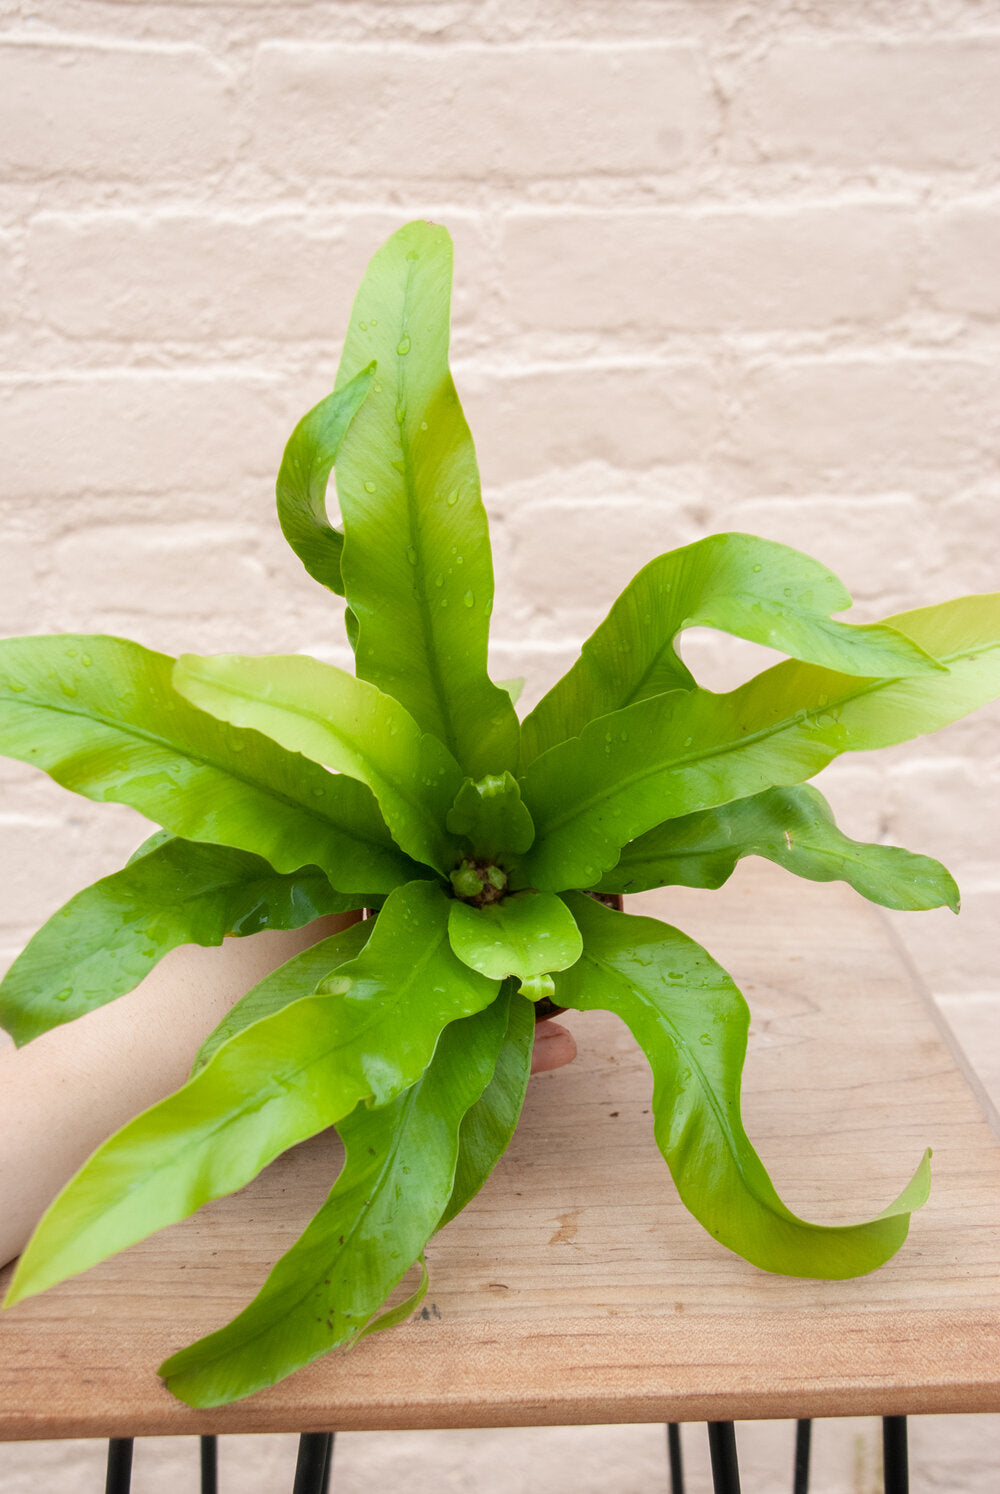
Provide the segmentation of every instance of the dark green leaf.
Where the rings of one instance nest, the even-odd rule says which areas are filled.
[[[261,730],[285,748],[366,784],[372,790],[396,843],[409,854],[446,875],[461,857],[460,845],[444,831],[445,817],[461,784],[461,770],[446,748],[434,737],[423,732],[402,705],[372,685],[330,665],[299,655],[250,658],[234,655],[207,657],[183,654],[176,663],[173,678],[179,692],[199,708],[234,725]]]
[[[517,768],[519,726],[509,695],[487,678],[487,641],[493,590],[492,561],[473,445],[448,368],[452,246],[445,229],[418,221],[398,231],[373,258],[354,304],[337,380],[338,390],[376,359],[379,369],[370,394],[342,442],[335,472],[345,536],[343,575],[348,603],[357,619],[357,673],[401,701],[423,728],[445,742],[470,778]]]
[[[171,1391],[190,1406],[207,1407],[229,1402],[271,1384],[337,1346],[351,1343],[369,1326],[376,1311],[425,1248],[452,1191],[462,1118],[483,1092],[492,1075],[507,1026],[507,1000],[502,997],[485,1010],[445,1028],[431,1062],[420,1079],[391,1103],[373,1111],[361,1105],[338,1125],[347,1152],[344,1167],[328,1199],[297,1242],[278,1261],[258,1295],[231,1323],[173,1355],[159,1369]]]
[[[962,599],[888,619],[890,623],[943,661],[949,669],[903,679],[859,679],[795,661],[784,661],[726,695],[693,689],[647,699],[591,723],[579,737],[560,744],[533,762],[521,779],[522,794],[535,824],[536,840],[518,868],[519,884],[555,890],[593,886],[618,860],[621,847],[666,820],[810,778],[840,753],[888,746],[937,729],[994,698],[1000,689],[1000,594]]]
[[[899,676],[925,674],[938,666],[925,652],[885,624],[855,626],[831,619],[830,613],[849,607],[852,599],[839,580],[817,561],[784,545],[742,533],[716,534],[656,558],[639,572],[616,601],[606,619],[583,646],[581,657],[523,723],[522,764],[557,743],[579,734],[591,720],[655,695],[693,687],[695,682],[673,646],[680,632],[692,626],[712,627],[773,648],[796,658],[855,676]]]
[[[278,519],[284,536],[309,573],[316,580],[336,594],[345,595],[341,572],[342,535],[329,524],[325,501],[328,481],[342,438],[370,388],[375,371],[374,363],[342,388],[326,397],[298,423],[285,449],[276,485]]]
[[[293,872],[305,865],[319,865],[339,891],[384,892],[421,872],[392,842],[369,789],[349,778],[334,776],[255,732],[237,730],[190,706],[171,686],[172,659],[127,641],[102,636],[65,636],[0,640],[0,752],[43,769],[64,786],[93,800],[127,803],[177,836],[232,846],[261,855],[280,872]]]
[[[468,1111],[461,1125],[457,1166],[452,1194],[437,1227],[442,1228],[463,1209],[480,1190],[509,1145],[520,1116],[530,1074],[535,1034],[535,1009],[529,1001],[515,995],[510,1000],[507,1032],[499,1054],[492,1079],[480,1098]]]
[[[7,1299],[10,1304],[83,1270],[170,1223],[190,1215],[205,1202],[242,1187],[281,1152],[343,1118],[362,1100],[383,1106],[418,1079],[432,1056],[441,1030],[447,1023],[485,1008],[496,998],[498,984],[470,971],[452,954],[447,938],[447,898],[429,882],[414,882],[395,890],[388,899],[361,954],[319,984],[318,990],[244,1029],[216,1051],[209,1063],[175,1094],[138,1116],[95,1152],[47,1210],[21,1258]]]
[[[227,935],[247,935],[265,929],[297,929],[321,916],[358,906],[363,899],[335,893],[323,873],[311,866],[291,874],[278,873],[261,857],[231,848],[171,838],[121,870],[77,894],[37,932],[0,983],[0,1023],[19,1044],[78,1017],[133,989],[168,951],[184,944],[219,945]]]
[[[947,905],[957,913],[960,895],[952,877],[937,860],[892,846],[854,841],[841,832],[823,795],[808,785],[764,791],[764,793],[668,821],[627,845],[617,865],[603,877],[595,890],[606,893],[636,892],[669,884],[718,889],[728,878],[741,858],[752,855],[764,857],[801,877],[820,882],[843,880],[873,902],[895,909],[918,910]]]
[[[513,855],[521,854],[529,848],[534,837],[534,828],[529,814],[522,801],[519,785],[508,771],[501,775],[490,775],[477,781],[465,779],[446,818],[447,830],[469,840],[474,857],[491,861],[505,853]]]
[[[840,1279],[873,1271],[897,1251],[907,1235],[910,1212],[926,1201],[929,1185],[928,1153],[902,1194],[876,1219],[853,1226],[818,1226],[798,1218],[781,1202],[740,1120],[740,1085],[749,1020],[746,1004],[728,975],[694,941],[658,921],[613,912],[581,895],[571,895],[570,902],[584,936],[584,955],[574,968],[556,977],[557,1001],[582,1010],[604,1008],[621,1016],[646,1054],[654,1074],[654,1133],[684,1204],[713,1237],[760,1268],[788,1275]]]

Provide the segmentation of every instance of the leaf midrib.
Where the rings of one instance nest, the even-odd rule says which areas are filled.
[[[168,754],[184,758],[197,765],[217,771],[240,783],[312,818],[320,819],[341,835],[371,846],[383,853],[400,849],[390,840],[389,846],[362,830],[348,827],[334,820],[321,809],[317,809],[258,779],[252,778],[236,770],[223,761],[210,758],[187,746],[181,746],[146,729],[109,717],[96,710],[88,712],[34,698],[27,692],[7,703],[17,706],[26,705],[33,708],[79,718],[119,732],[124,735],[165,749]],[[258,733],[271,746],[281,747],[263,733]]]
[[[220,682],[211,678],[199,676],[209,686],[257,706],[274,709],[305,719],[326,732],[356,757],[372,762],[348,737],[340,732],[330,718],[311,708],[299,705],[287,705],[280,702],[261,700],[260,696],[232,681]],[[383,791],[397,795],[412,812],[427,834],[432,847],[436,847],[440,837],[440,825],[419,797],[414,797],[408,786],[399,780],[388,777],[383,770],[377,768],[373,775]],[[354,779],[367,784],[378,800],[380,791],[364,779]],[[417,732],[417,749],[422,735],[418,725],[414,722]],[[327,765],[318,764],[335,775],[338,770],[329,769]],[[299,753],[310,761],[318,762],[307,754]],[[393,696],[384,697],[398,706]],[[354,778],[354,774],[345,772],[345,776]]]
[[[321,1274],[312,1278],[302,1291],[295,1293],[295,1286],[287,1288],[275,1302],[268,1319],[248,1335],[242,1335],[238,1341],[171,1373],[170,1377],[203,1373],[212,1366],[227,1358],[235,1352],[243,1351],[274,1330],[276,1319],[300,1307],[323,1279]],[[373,1198],[385,1182],[387,1173],[395,1163],[410,1114],[425,1080],[423,1075],[403,1096],[405,1103],[393,1140],[376,1172],[370,1192]],[[357,1233],[365,1217],[364,1209],[360,1209],[343,1236],[344,1244],[337,1249],[345,1249]],[[359,1324],[357,1329],[350,1330],[356,1334],[365,1324]],[[224,1333],[231,1324],[218,1331]],[[408,1265],[399,1279],[409,1270]],[[252,1301],[245,1310],[250,1311]]]
[[[666,771],[672,771],[737,752],[781,733],[797,722],[804,725],[806,720],[819,715],[825,715],[865,697],[896,685],[910,676],[896,676],[889,679],[878,679],[865,687],[839,696],[823,705],[799,709],[777,722],[719,746],[640,768],[616,778],[612,794],[605,789],[596,789],[586,798],[576,800],[572,807],[549,820],[539,841],[543,841],[567,824],[579,819],[596,805],[605,805],[633,786]],[[973,650],[963,649],[951,655],[938,656],[947,665],[957,662],[976,659],[1000,648],[999,642]],[[706,809],[718,806],[700,806]]]
[[[716,1118],[720,1130],[727,1139],[731,1153],[737,1156],[735,1143],[729,1120],[717,1099],[701,1063],[684,1034],[673,1019],[651,998],[640,996],[621,969],[585,949],[583,957],[607,975],[614,978],[615,983],[627,987],[624,996],[626,1002],[634,1001],[649,1008],[676,1037],[677,1048],[687,1056],[698,1074],[700,1087],[707,1096],[709,1106]],[[737,1102],[739,1098],[739,1091],[737,1087]],[[654,1082],[657,1077],[654,1071]]]
[[[437,639],[425,585],[425,567],[422,563],[415,578],[415,593],[422,621],[426,647],[427,670],[434,695],[439,719],[443,727],[442,740],[457,761],[461,761],[461,753],[456,738],[439,656]],[[423,562],[424,543],[420,523],[420,501],[414,481],[411,440],[409,435],[410,415],[406,392],[406,360],[409,355],[397,353],[397,400],[406,412],[403,424],[397,426],[403,465],[403,478],[410,542]],[[407,335],[412,282],[417,262],[412,260],[408,265],[403,295],[400,340]]]

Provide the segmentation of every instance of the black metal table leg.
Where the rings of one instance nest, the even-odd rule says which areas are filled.
[[[807,1419],[799,1419],[796,1424],[796,1433],[793,1478],[793,1494],[808,1494],[809,1483],[812,1421]]]
[[[110,1438],[108,1445],[108,1451],[105,1494],[129,1494],[131,1483],[131,1475],[133,1455],[133,1438]]]
[[[331,1482],[332,1470],[335,1445],[335,1434],[332,1433],[328,1435],[328,1442],[326,1463],[321,1494],[328,1494]]]
[[[740,1494],[740,1482],[734,1424],[730,1422],[708,1422],[708,1431],[714,1494]]]
[[[218,1484],[217,1438],[213,1436],[201,1436],[200,1444],[201,1494],[217,1494]]]
[[[670,1494],[684,1494],[684,1484],[680,1429],[678,1424],[668,1423],[666,1428],[667,1434],[668,1456],[670,1476]]]
[[[909,1494],[908,1464],[907,1420],[905,1416],[889,1416],[883,1418],[883,1461],[885,1494]]]
[[[325,1494],[329,1487],[333,1450],[334,1433],[319,1434],[301,1434],[292,1494]]]

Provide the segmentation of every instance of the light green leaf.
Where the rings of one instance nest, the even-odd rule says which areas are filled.
[[[465,779],[446,818],[447,827],[450,832],[469,840],[474,857],[491,861],[505,853],[513,855],[521,854],[529,848],[534,837],[534,828],[529,814],[522,801],[519,785],[508,771],[501,775],[490,775],[477,781]]]
[[[517,869],[518,884],[551,889],[592,886],[617,862],[621,847],[663,821],[810,778],[840,753],[885,747],[940,728],[1000,694],[1000,594],[959,599],[888,620],[944,662],[948,671],[892,680],[855,678],[792,660],[776,665],[727,695],[692,689],[644,700],[592,723],[576,738],[557,746],[532,763],[521,779],[522,795],[535,824],[537,838]]]
[[[171,838],[121,870],[77,894],[37,932],[0,982],[0,1024],[21,1044],[131,991],[167,952],[183,944],[219,945],[227,935],[247,935],[265,928],[296,929],[321,916],[358,906],[362,895],[335,894],[323,873],[311,866],[291,874],[278,874],[263,858],[231,848]]]
[[[674,648],[679,632],[694,626],[714,627],[800,659],[856,676],[919,676],[939,667],[925,652],[885,624],[852,625],[831,619],[830,613],[850,607],[852,599],[839,580],[820,563],[788,546],[746,534],[729,533],[713,535],[654,559],[637,574],[616,601],[605,620],[583,646],[581,657],[523,722],[522,763],[526,764],[550,746],[579,734],[590,721],[645,698],[675,690],[693,688],[695,681]]]
[[[62,785],[93,800],[127,803],[177,836],[233,846],[262,856],[278,871],[293,872],[305,865],[319,865],[339,891],[382,892],[421,873],[393,843],[368,788],[346,777],[335,777],[255,732],[236,730],[193,708],[175,691],[170,680],[174,660],[127,641],[99,636],[64,636],[0,640],[0,752],[43,769]]]
[[[758,795],[668,821],[627,845],[617,865],[601,879],[595,890],[605,893],[636,892],[669,884],[718,889],[730,876],[741,858],[752,855],[764,857],[801,877],[820,882],[844,880],[871,901],[894,909],[921,910],[945,905],[958,913],[960,893],[948,871],[937,860],[896,847],[852,840],[837,828],[831,809],[821,794],[809,785],[768,790]]]
[[[399,230],[373,257],[355,301],[337,380],[339,390],[375,359],[379,369],[370,394],[342,442],[335,471],[345,537],[343,576],[348,602],[358,621],[357,673],[401,701],[424,729],[442,740],[472,779],[517,768],[519,726],[509,695],[487,678],[488,629],[494,586],[488,533],[473,445],[448,368],[452,246],[445,228],[417,221]]]
[[[312,577],[337,595],[345,595],[340,567],[344,536],[329,524],[325,503],[328,480],[343,436],[370,389],[375,370],[374,363],[339,390],[327,396],[299,422],[287,444],[277,478],[276,490],[278,519],[285,538]]]
[[[510,1000],[507,1030],[490,1083],[463,1119],[459,1139],[459,1149],[454,1185],[446,1208],[437,1226],[440,1230],[464,1208],[481,1189],[508,1147],[521,1114],[531,1068],[535,1031],[535,1009],[529,1001],[514,994]]]
[[[585,952],[576,966],[555,978],[558,1003],[583,1010],[606,1008],[623,1019],[646,1054],[654,1075],[654,1133],[684,1204],[713,1237],[760,1268],[788,1275],[841,1279],[870,1272],[893,1256],[907,1236],[910,1213],[926,1200],[929,1187],[928,1152],[904,1192],[875,1219],[854,1226],[818,1226],[800,1219],[781,1202],[740,1120],[740,1085],[749,1020],[746,1004],[730,978],[694,941],[658,921],[614,912],[579,894],[568,899],[584,935]]]
[[[445,817],[462,782],[461,771],[449,752],[434,736],[424,733],[402,705],[376,687],[333,666],[299,655],[258,657],[182,655],[176,663],[173,679],[178,692],[204,711],[240,727],[251,727],[267,734],[285,748],[366,784],[373,792],[395,841],[408,854],[446,875],[460,858],[460,846],[444,829]]]
[[[512,975],[524,981],[566,968],[579,958],[582,946],[579,932],[567,905],[553,893],[523,891],[481,908],[458,900],[451,901],[448,922],[449,936],[454,953],[470,968],[497,980]]]
[[[446,1027],[423,1077],[391,1103],[373,1111],[361,1106],[338,1125],[347,1152],[344,1167],[328,1199],[297,1242],[278,1261],[258,1295],[231,1323],[173,1355],[159,1368],[171,1391],[190,1406],[205,1407],[226,1403],[271,1384],[337,1346],[350,1344],[368,1328],[378,1328],[372,1317],[423,1250],[449,1198],[454,1178],[462,1118],[488,1085],[507,1027],[507,1000],[503,996],[482,1012]]]
[[[513,704],[516,705],[519,700],[524,688],[525,682],[525,677],[513,677],[513,678],[501,680],[497,682],[499,688],[503,689],[510,697]]]
[[[234,1004],[201,1045],[192,1065],[192,1077],[204,1068],[220,1047],[252,1024],[270,1016],[315,990],[320,981],[357,957],[365,946],[374,927],[374,920],[359,921],[303,950],[270,973]]]
[[[161,829],[148,836],[131,855],[126,865],[130,866],[162,845],[175,838],[170,832]]]
[[[7,1298],[8,1305],[83,1270],[170,1223],[190,1215],[205,1202],[242,1187],[281,1152],[348,1115],[360,1101],[383,1106],[418,1079],[432,1056],[441,1030],[447,1023],[485,1008],[496,998],[498,984],[468,970],[452,953],[447,940],[447,899],[428,882],[413,882],[391,893],[361,954],[320,983],[319,990],[243,1030],[217,1050],[208,1065],[173,1095],[134,1119],[95,1152],[47,1210],[21,1258]]]

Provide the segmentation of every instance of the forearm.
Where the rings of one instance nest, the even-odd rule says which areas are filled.
[[[200,1044],[236,1001],[268,973],[296,953],[354,920],[352,914],[323,918],[298,931],[266,932],[242,939],[229,938],[219,947],[184,946],[169,953],[134,991],[76,1021],[50,1031],[18,1050],[11,1043],[0,1049],[0,1266],[19,1253],[49,1202],[97,1146],[139,1112],[184,1084]]]

